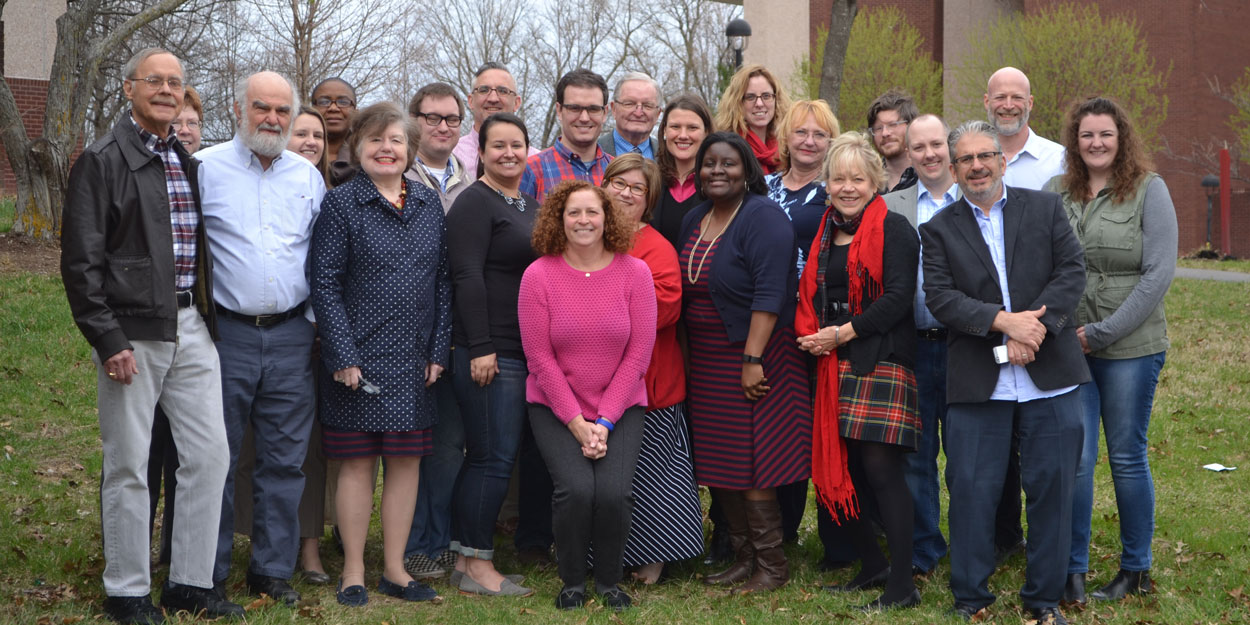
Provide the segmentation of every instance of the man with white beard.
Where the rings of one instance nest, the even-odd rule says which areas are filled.
[[[213,278],[218,284],[214,294],[220,336],[216,346],[221,365],[223,404],[230,459],[222,503],[213,584],[221,597],[229,571],[234,529],[234,479],[244,432],[250,423],[254,436],[252,553],[247,573],[248,590],[294,606],[301,596],[287,583],[293,573],[300,541],[297,511],[305,480],[301,471],[314,414],[314,389],[310,355],[315,332],[306,303],[310,290],[305,269],[313,228],[326,187],[320,173],[308,160],[286,149],[298,100],[291,82],[274,72],[259,72],[238,83],[235,93],[236,136],[230,141],[199,152],[196,156],[202,163],[199,184],[210,251],[214,262]]]
[[[1038,135],[1030,129],[1028,124],[1033,102],[1029,80],[1022,71],[1013,67],[1005,67],[994,72],[988,80],[984,103],[989,123],[998,131],[1000,141],[1007,164],[1003,182],[1011,187],[1039,190],[1053,176],[1064,173],[1064,148],[1059,144]]]

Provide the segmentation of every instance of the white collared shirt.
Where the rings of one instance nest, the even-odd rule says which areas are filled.
[[[1066,150],[1060,144],[1042,137],[1030,129],[1025,130],[1030,134],[1022,149],[1008,162],[1003,178],[1003,182],[1006,186],[1036,190],[1040,190],[1052,177],[1065,173],[1064,155]]]
[[[245,315],[261,315],[285,312],[305,302],[310,292],[307,275],[307,261],[313,228],[325,191],[324,181],[312,162],[288,150],[273,160],[268,170],[263,169],[259,160],[237,136],[231,141],[202,150],[195,155],[203,164],[199,171],[199,184],[207,237],[213,260],[214,300],[222,307]]]
[[[989,215],[985,215],[981,209],[969,201],[982,236],[989,249],[991,257],[997,271],[1004,308],[1008,312],[1018,312],[1013,309],[1007,278],[1007,269],[1005,255],[1005,231],[1004,208],[1007,201],[1007,185],[1004,185],[1002,197],[992,205]],[[1042,390],[1035,385],[1025,367],[1008,363],[1000,365],[1000,373],[995,387],[990,399],[1023,402],[1058,396],[1078,388],[1073,386],[1050,390]],[[1008,338],[1005,334],[1003,339],[1004,345]]]
[[[922,183],[918,183],[917,208],[916,212],[917,226],[925,224],[935,216],[946,206],[956,201],[958,185],[952,182],[949,188],[939,197],[932,196],[926,186]],[[917,287],[914,304],[914,319],[918,329],[934,329],[943,327],[941,323],[935,319],[926,306],[923,285],[923,266],[918,264],[917,279]]]

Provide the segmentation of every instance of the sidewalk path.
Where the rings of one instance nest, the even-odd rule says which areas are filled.
[[[1250,282],[1250,273],[1177,267],[1175,273],[1175,278],[1201,279],[1228,282]]]

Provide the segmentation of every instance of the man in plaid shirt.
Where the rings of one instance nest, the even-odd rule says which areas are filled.
[[[71,169],[63,215],[61,270],[74,320],[90,344],[97,373],[98,414],[104,454],[100,498],[104,560],[105,614],[119,623],[165,623],[165,618],[150,600],[150,546],[146,468],[155,406],[160,405],[168,416],[180,460],[169,575],[160,603],[172,613],[181,610],[210,617],[244,615],[242,607],[222,599],[211,589],[217,523],[229,458],[223,417],[220,366],[213,343],[215,332],[211,268],[197,186],[198,167],[171,129],[184,101],[183,70],[180,60],[165,50],[150,48],[139,52],[123,67],[123,91],[132,108],[111,131],[85,150]]]
[[[597,186],[601,184],[606,166],[612,158],[597,145],[606,117],[609,90],[605,78],[589,70],[580,68],[567,73],[556,84],[556,110],[561,126],[561,133],[552,146],[530,157],[519,189],[542,202],[548,192],[562,181],[573,179],[587,180]]]

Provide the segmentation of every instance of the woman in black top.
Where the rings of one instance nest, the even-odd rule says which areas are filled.
[[[447,216],[449,258],[454,289],[454,317],[451,365],[452,382],[464,427],[466,454],[452,502],[453,532],[450,549],[459,556],[450,582],[461,591],[475,594],[526,596],[534,591],[519,585],[520,577],[501,575],[492,564],[495,521],[505,496],[526,416],[525,384],[528,373],[522,349],[516,302],[523,272],[536,257],[530,241],[538,202],[518,190],[525,167],[529,142],[526,126],[514,115],[502,112],[486,118],[479,131],[479,156],[484,174],[458,196]]]
[[[864,135],[850,131],[832,141],[824,166],[830,206],[810,251],[800,285],[800,309],[795,315],[800,347],[819,358],[813,434],[813,478],[819,501],[836,518],[841,515],[862,562],[861,571],[847,584],[828,587],[832,591],[855,591],[885,585],[885,592],[862,610],[917,606],[920,600],[911,575],[913,502],[904,477],[905,453],[916,450],[920,435],[914,367],[916,336],[912,309],[919,252],[918,237],[905,218],[886,209],[884,200],[875,193],[886,176],[879,158]],[[887,562],[862,511],[856,514],[854,492],[873,491],[892,558]]]
[[[695,159],[699,148],[705,138],[714,131],[711,112],[701,96],[690,93],[673,98],[666,107],[660,120],[661,140],[657,146],[655,158],[665,187],[661,192],[650,223],[657,230],[677,249],[682,220],[691,209],[703,201],[695,187]]]

